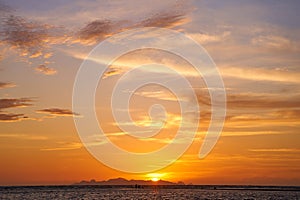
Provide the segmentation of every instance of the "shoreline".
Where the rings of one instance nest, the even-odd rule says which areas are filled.
[[[295,191],[300,192],[300,186],[271,186],[249,185],[140,185],[140,187],[135,189],[135,185],[86,185],[74,184],[72,185],[46,185],[24,186],[0,186],[0,190],[3,189],[24,189],[28,188],[33,189],[49,189],[54,188],[52,189],[62,188],[62,189],[66,188],[75,189],[86,188],[109,189],[132,189],[136,190],[151,189],[184,189],[211,190],[240,190],[247,191],[245,190],[252,191]]]

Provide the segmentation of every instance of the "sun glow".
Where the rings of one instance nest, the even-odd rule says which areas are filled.
[[[147,174],[146,177],[150,179],[151,181],[156,182],[160,180],[164,177],[165,177],[165,174],[159,173],[149,173],[151,174]]]
[[[155,182],[159,181],[159,178],[155,177],[154,177],[150,179],[152,180],[151,181]]]

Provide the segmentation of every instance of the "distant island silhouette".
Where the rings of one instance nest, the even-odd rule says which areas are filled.
[[[101,181],[97,181],[93,179],[89,181],[83,180],[79,182],[73,184],[68,187],[82,187],[117,188],[125,188],[148,189],[158,189],[156,188],[163,189],[193,189],[214,190],[237,190],[260,191],[300,191],[300,186],[282,186],[250,185],[195,185],[191,183],[187,184],[181,181],[176,183],[164,180],[153,181],[151,180],[133,180],[135,179],[128,180],[124,178],[118,177],[120,178],[115,178]]]
[[[82,187],[117,188],[121,188],[152,189],[192,189],[215,190],[237,190],[258,191],[300,191],[300,186],[276,186],[254,185],[195,185],[191,183],[190,184],[186,184],[181,181],[176,183],[168,181],[162,180],[155,181],[149,180],[133,180],[135,179],[128,180],[124,178],[118,177],[120,178],[115,178],[107,180],[100,181],[96,181],[95,179],[88,181],[83,180],[79,182],[73,184],[67,187]]]
[[[97,181],[94,179],[93,179],[89,181],[81,180],[83,181],[73,184],[76,185],[146,185],[174,185],[172,186],[179,185],[185,185],[184,183],[180,181],[181,182],[176,183],[168,181],[162,180],[155,181],[149,180],[133,180],[135,179],[128,180],[124,178],[118,177],[120,178],[108,179],[110,180]]]

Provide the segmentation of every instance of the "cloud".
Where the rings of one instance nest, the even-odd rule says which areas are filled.
[[[226,31],[219,35],[215,34],[198,33],[193,33],[187,34],[190,36],[195,40],[201,44],[212,43],[216,42],[220,42],[224,40],[228,37],[229,37],[231,33],[232,32]]]
[[[249,149],[249,151],[256,152],[274,152],[278,153],[283,152],[287,152],[296,153],[300,152],[300,149],[283,148],[282,148],[278,148],[274,149]]]
[[[283,134],[282,132],[276,131],[259,131],[255,130],[245,131],[238,130],[235,130],[231,131],[222,131],[222,137],[229,137],[240,136],[238,137],[247,136],[264,135],[268,135]]]
[[[111,76],[118,75],[122,72],[121,68],[114,66],[110,66],[106,71],[103,76],[103,79],[105,79]]]
[[[182,9],[176,8],[173,10],[159,12],[138,22],[134,22],[130,20],[117,20],[113,21],[104,19],[98,19],[90,22],[80,29],[75,35],[73,41],[75,43],[79,43],[87,45],[91,45],[96,43],[106,38],[107,37],[120,32],[126,30],[133,28],[146,27],[151,27],[172,28],[181,25],[189,21],[186,16],[187,10],[182,7]]]
[[[253,67],[220,67],[221,74],[224,76],[232,77],[256,81],[276,81],[281,82],[296,83],[300,83],[300,74],[299,72],[291,71],[286,71],[275,69],[268,69]]]
[[[30,58],[34,58],[42,56],[49,57],[50,54],[47,51],[50,45],[62,43],[66,40],[66,36],[63,34],[61,34],[61,29],[47,24],[42,24],[37,22],[31,21],[22,17],[11,14],[7,16],[3,17],[2,25],[0,34],[1,42],[8,45],[13,49],[19,50],[21,56],[26,56]]]
[[[72,112],[72,111],[67,109],[53,108],[49,108],[47,109],[37,110],[38,113],[44,113],[56,116],[79,116],[79,114],[77,113]]]
[[[300,108],[300,95],[289,95],[288,97],[284,96],[273,95],[255,94],[249,94],[245,93],[243,94],[228,94],[227,97],[227,106],[232,109],[249,108],[256,108],[267,109],[272,108],[276,109],[289,108]]]
[[[71,150],[80,149],[82,147],[82,143],[75,142],[69,143],[61,142],[62,144],[61,143],[59,147],[54,147],[39,149],[42,151],[58,151]]]
[[[54,68],[50,68],[44,65],[40,65],[34,69],[36,70],[36,71],[43,74],[48,75],[53,75],[57,73],[57,72]]]
[[[24,114],[18,114],[3,112],[3,109],[13,108],[20,107],[24,107],[33,105],[30,103],[34,100],[27,98],[21,98],[19,99],[0,99],[0,121],[3,122],[10,122],[19,121],[25,119],[29,119],[29,117]]]
[[[142,27],[155,27],[168,28],[172,28],[186,23],[189,21],[187,17],[186,19],[186,11],[182,10],[168,10],[170,11],[166,11],[158,13],[155,14],[136,24],[138,25],[135,26]]]
[[[296,119],[300,121],[300,107],[297,109],[298,108],[294,108],[291,110],[287,109],[283,110],[279,110],[271,113],[274,117],[277,117],[283,119],[281,120],[287,119],[291,120]],[[300,106],[300,102],[299,105]]]
[[[42,53],[44,49],[46,44],[47,38],[49,38],[49,34],[47,30],[49,27],[46,25],[41,25],[36,23],[30,22],[18,16],[10,15],[4,22],[2,29],[1,36],[1,40],[9,45],[13,48],[19,49],[21,51],[21,55],[25,55],[31,57],[38,57],[44,53]]]
[[[45,140],[49,139],[45,136],[36,135],[32,135],[22,134],[6,133],[4,134],[0,134],[0,138],[11,138],[15,140],[15,139],[30,140]]]
[[[0,43],[4,44],[10,47],[10,49],[17,49],[20,55],[29,58],[34,58],[43,57],[46,59],[52,55],[51,48],[53,45],[62,44],[68,45],[76,43],[83,45],[92,45],[116,33],[133,28],[154,26],[155,27],[165,27],[170,28],[178,26],[185,23],[189,20],[186,15],[190,9],[185,1],[178,1],[175,3],[166,3],[167,8],[157,11],[156,9],[155,14],[148,15],[153,11],[146,9],[148,12],[141,12],[138,14],[143,16],[136,16],[139,20],[130,19],[130,16],[120,16],[115,19],[100,19],[92,20],[83,26],[78,30],[69,30],[63,27],[56,26],[46,23],[42,23],[38,21],[34,21],[29,18],[16,15],[12,9],[4,5],[0,4],[0,10],[6,10],[1,20],[0,33]],[[55,74],[53,69],[38,66],[35,70],[42,73],[49,75]],[[44,19],[42,18],[36,17],[34,19]]]
[[[251,41],[253,45],[255,45],[266,48],[281,50],[293,50],[294,48],[291,41],[287,38],[280,36],[270,35],[267,35],[263,36],[258,36],[252,39]]]
[[[293,123],[300,119],[300,94],[288,95],[275,94],[261,93],[248,93],[227,93],[227,117],[226,115],[227,122],[233,123],[234,122],[253,122],[255,123],[260,122],[260,124],[265,123],[270,123],[276,122],[277,124],[284,123],[288,122]],[[201,116],[201,120],[205,119],[205,121],[210,119],[210,109],[209,109],[201,105],[211,106],[210,96],[201,90],[196,90],[198,101],[203,110],[202,109]]]
[[[300,109],[300,95],[298,94],[286,96],[281,96],[279,93],[278,95],[274,94],[267,94],[245,93],[241,93],[233,94],[227,93],[227,109],[235,109],[240,111],[242,109],[276,109],[277,111],[273,111],[272,115],[280,115],[284,114],[290,116],[290,117],[299,115],[299,111],[297,110],[292,111],[288,110],[280,111],[282,109]],[[210,99],[210,95],[198,90],[196,91],[199,103],[210,106],[211,104]]]
[[[106,78],[124,73],[129,70],[141,65],[148,63],[157,63],[171,68],[178,72],[178,73],[188,77],[197,77],[200,75],[194,67],[190,63],[183,59],[169,52],[155,49],[139,49],[125,54],[121,56],[112,63],[111,64],[103,76],[104,80]],[[167,70],[163,67],[157,66],[142,68],[150,73],[156,73],[162,76],[171,76],[166,78],[170,78],[174,77],[174,73]],[[90,59],[95,62],[104,63],[108,62],[103,58],[99,59],[99,58],[91,56],[85,59]],[[77,55],[78,58],[83,58],[82,56],[75,53],[74,55]]]
[[[3,109],[18,107],[24,107],[33,105],[31,103],[33,100],[29,98],[21,98],[17,99],[13,98],[14,99],[0,99],[0,112]]]
[[[177,99],[176,96],[169,93],[165,91],[161,90],[156,90],[158,91],[143,91],[135,92],[134,95],[138,95],[144,97],[150,98],[154,98],[162,100],[171,101],[179,101],[179,99]],[[181,100],[183,99],[180,99],[180,101]]]
[[[0,89],[7,88],[15,87],[16,85],[12,83],[8,82],[0,82]]]
[[[5,114],[1,113],[0,114],[0,121],[5,122],[12,122],[19,121],[23,119],[27,119],[30,117],[28,117],[23,114],[19,114],[3,113]]]
[[[114,27],[112,26],[114,26],[113,22],[112,22],[108,20],[96,20],[89,23],[78,31],[77,35],[78,39],[74,41],[78,41],[82,43],[83,44],[93,44],[102,40],[112,34],[113,30],[116,31]]]
[[[31,106],[33,101],[32,99],[28,98],[22,98],[18,99],[0,99],[0,121],[7,122],[12,122],[27,119],[39,120],[37,119],[30,118],[24,114],[3,112],[4,109],[14,108]],[[48,114],[52,116],[79,116],[79,114],[75,113],[70,110],[66,109],[54,108],[50,108],[46,109],[43,109],[35,111],[38,113],[43,113]]]

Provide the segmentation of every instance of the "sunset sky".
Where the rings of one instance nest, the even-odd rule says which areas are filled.
[[[156,178],[171,181],[198,184],[229,184],[300,185],[300,11],[300,2],[295,0],[280,1],[274,0],[264,0],[240,1],[236,0],[182,1],[161,0],[145,1],[64,0],[41,1],[35,0],[0,0],[0,185],[68,184],[90,179],[103,180],[119,177],[130,179],[152,179]],[[201,115],[189,117],[185,126],[198,128],[192,144],[182,156],[172,164],[160,170],[147,173],[128,173],[112,169],[99,161],[85,148],[77,132],[74,119],[85,119],[85,114],[72,109],[73,88],[77,72],[85,59],[97,44],[117,34],[136,28],[147,27],[167,28],[182,33],[199,43],[208,53],[216,65],[223,79],[227,97],[227,114],[222,134],[211,153],[201,160],[197,155],[207,132],[211,116],[210,96],[205,81],[198,76],[189,63],[169,52],[148,49],[133,51],[119,57],[108,69],[99,83],[95,98],[95,109],[98,121],[106,135],[112,143],[129,152],[146,153],[159,149],[170,142],[178,129],[178,125],[183,119],[176,96],[165,88],[154,85],[148,85],[137,90],[130,101],[130,113],[135,125],[146,130],[162,127],[161,131],[153,137],[139,139],[124,133],[114,121],[110,106],[111,92],[118,79],[135,66],[150,63],[163,64],[183,74],[193,87]],[[183,85],[177,85],[173,75],[164,69],[154,65],[127,77],[136,81],[154,77],[162,77],[170,82],[181,91],[185,102],[189,102],[191,96]],[[153,104],[161,104],[167,112],[164,120],[149,117],[148,110]],[[92,62],[103,62],[101,57]],[[180,43],[171,40],[170,44]],[[139,166],[143,163],[131,163]]]

